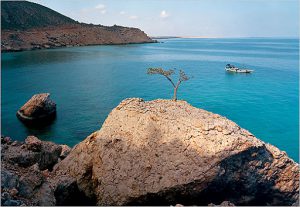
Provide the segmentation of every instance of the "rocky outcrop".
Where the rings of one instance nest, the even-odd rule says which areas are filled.
[[[48,93],[44,93],[40,94],[36,94],[20,108],[17,112],[17,117],[22,121],[25,123],[30,124],[40,124],[47,123],[55,118],[56,114],[56,105],[50,98],[50,94]]]
[[[62,155],[62,149],[67,147],[65,145],[61,146],[56,144],[52,142],[42,141],[37,138],[38,137],[32,136],[28,136],[25,140],[25,142],[13,141],[15,142],[8,142],[2,141],[4,142],[2,154],[2,160],[13,165],[17,165],[21,167],[28,167],[33,166],[35,163],[39,170],[44,170],[48,169],[52,170],[53,166],[61,159],[66,158],[66,151]]]
[[[26,138],[25,142],[13,141],[8,137],[1,137],[1,193],[2,191],[1,200],[1,205],[9,206],[20,205],[38,205],[43,206],[56,205],[57,202],[55,193],[56,187],[52,185],[52,182],[50,178],[50,173],[54,165],[66,156],[67,152],[61,157],[62,147],[51,142],[42,141],[32,135]],[[66,150],[67,147],[63,146]]]
[[[91,45],[121,44],[138,43],[149,43],[156,42],[149,37],[142,31],[140,29],[117,26],[116,25],[109,27],[109,26],[86,24],[77,22],[50,9],[35,3],[23,1],[3,1],[1,8],[1,51],[6,52],[28,50],[78,46]]]
[[[299,165],[289,158],[286,153],[269,144],[265,143],[254,137],[251,133],[224,117],[193,107],[184,101],[157,100],[146,102],[141,99],[134,98],[125,100],[111,112],[100,130],[92,134],[79,144],[75,146],[69,155],[54,168],[53,179],[65,177],[76,182],[78,189],[91,199],[95,200],[98,205],[174,205],[179,203],[183,205],[207,205],[213,203],[221,203],[225,200],[236,205],[291,205],[296,202],[299,195]],[[68,185],[61,189],[66,189],[71,185]]]
[[[286,154],[275,147],[259,140],[246,130],[241,128],[233,122],[219,115],[195,108],[183,101],[157,100],[146,102],[141,99],[134,98],[124,100],[111,112],[100,130],[92,134],[71,150],[68,146],[42,141],[33,136],[26,137],[25,142],[13,141],[8,137],[1,137],[1,205],[8,205],[143,205],[207,205],[211,206],[218,204],[222,206],[245,205],[297,205],[299,201],[299,165],[289,158]]]

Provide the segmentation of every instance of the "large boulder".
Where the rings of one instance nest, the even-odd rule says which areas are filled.
[[[220,203],[224,200],[239,205],[291,205],[296,202],[299,195],[299,165],[277,148],[258,139],[252,134],[226,118],[194,107],[183,101],[157,100],[145,102],[141,99],[134,98],[125,100],[111,112],[100,130],[90,135],[82,142],[74,147],[70,154],[61,162],[55,166],[54,173],[57,178],[65,176],[75,180],[80,191],[85,193],[87,197],[95,199],[98,205],[174,205],[179,203],[183,205],[207,205],[213,203]]]
[[[20,108],[17,112],[17,117],[22,121],[27,124],[43,124],[48,123],[53,120],[56,116],[56,105],[50,98],[50,94],[48,93],[44,93],[40,94],[36,94]]]

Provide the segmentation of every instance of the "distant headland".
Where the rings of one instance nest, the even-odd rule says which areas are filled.
[[[80,23],[55,11],[41,5],[35,3],[24,1],[3,1],[1,7],[1,51],[5,52],[53,48],[92,45],[124,44],[141,43],[150,43],[157,42],[149,37],[144,32],[137,28],[122,27],[117,25],[111,26],[96,25],[90,24]]]

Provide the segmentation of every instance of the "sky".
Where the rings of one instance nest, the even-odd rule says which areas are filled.
[[[151,36],[173,36],[196,37],[299,37],[299,0],[125,0],[29,0],[48,7],[80,22],[106,25],[110,26],[115,24],[119,25],[139,28]]]

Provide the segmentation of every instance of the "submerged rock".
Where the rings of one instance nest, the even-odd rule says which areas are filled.
[[[40,94],[36,94],[20,108],[17,113],[17,117],[22,121],[27,124],[39,124],[37,125],[45,124],[54,119],[56,115],[56,105],[50,98],[50,94],[48,93],[44,93]]]
[[[183,205],[207,205],[211,203],[221,203],[225,200],[238,205],[291,205],[297,200],[299,193],[299,165],[289,158],[286,154],[275,147],[265,143],[254,137],[251,133],[224,117],[193,107],[184,101],[157,100],[145,102],[141,99],[134,98],[124,100],[111,112],[100,130],[90,135],[82,142],[74,147],[71,152],[63,161],[56,165],[54,173],[57,179],[64,175],[75,180],[80,191],[90,198],[95,198],[98,205],[175,205],[179,203]],[[232,203],[223,203],[227,205]]]

